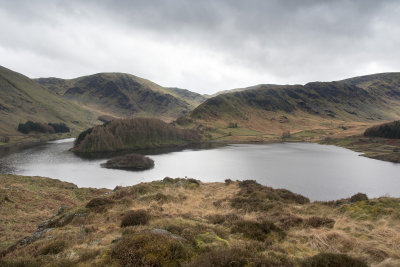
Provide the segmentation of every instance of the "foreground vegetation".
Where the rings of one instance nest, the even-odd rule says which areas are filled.
[[[337,201],[310,203],[307,198],[282,189],[274,189],[260,185],[253,181],[240,182],[228,180],[224,183],[203,183],[194,179],[178,179],[166,178],[161,181],[140,184],[129,187],[116,187],[111,193],[95,197],[88,201],[73,203],[39,227],[43,233],[34,242],[18,244],[3,254],[0,265],[5,266],[368,266],[398,266],[400,262],[400,250],[398,244],[400,237],[400,200],[395,198],[368,199],[365,194],[358,194],[350,198]],[[23,221],[29,223],[30,213],[23,218],[17,216],[11,224]],[[19,177],[35,183],[37,178]]]
[[[110,190],[104,189],[99,189],[79,188],[74,184],[60,181],[55,179],[36,177],[29,177],[13,175],[8,175],[0,174],[0,250],[3,250],[22,238],[32,234],[35,230],[38,224],[46,220],[56,213],[61,206],[66,206],[70,207],[86,203],[91,198],[102,195]]]
[[[81,133],[76,140],[74,146],[73,151],[82,153],[103,152],[110,152],[128,150],[132,150],[163,147],[181,145],[199,141],[201,137],[197,131],[181,129],[157,119],[143,118],[136,118],[132,119],[126,119],[114,120],[102,125],[91,128]]]

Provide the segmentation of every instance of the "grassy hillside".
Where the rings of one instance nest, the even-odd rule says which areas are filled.
[[[55,78],[43,78],[37,79],[37,82],[52,92],[70,100],[73,100],[90,108],[96,110],[101,110],[110,115],[118,117],[128,117],[132,116],[139,117],[158,117],[166,120],[170,120],[186,114],[205,99],[200,95],[183,89],[174,89],[162,87],[150,81],[129,74],[119,73],[100,73],[98,74],[76,78],[77,79],[66,80]]]
[[[382,79],[366,83],[344,81],[334,82],[315,82],[304,85],[283,86],[261,85],[245,91],[223,94],[210,98],[190,113],[190,118],[196,121],[212,139],[221,139],[235,141],[244,141],[248,140],[255,141],[276,140],[281,138],[282,134],[287,133],[295,140],[304,140],[308,141],[328,137],[346,136],[362,132],[369,126],[379,121],[389,121],[400,117],[400,96],[400,87],[397,81],[398,73],[393,74],[382,74]],[[236,127],[230,127],[233,123]]]
[[[203,183],[193,179],[167,179],[126,187],[118,187],[110,194],[68,208],[41,226],[42,232],[34,242],[17,245],[0,259],[2,266],[368,266],[399,266],[400,199],[385,197],[370,200],[363,193],[338,201],[309,203],[308,199],[286,190],[262,186],[252,181],[235,182],[228,180],[224,183]],[[27,213],[24,222],[31,217]]]
[[[38,177],[29,177],[13,175],[4,175],[3,173],[0,177],[0,250],[4,250],[9,246],[21,239],[32,234],[36,229],[38,224],[42,223],[56,213],[61,206],[65,206],[65,208],[70,208],[84,204],[93,197],[101,196],[110,190],[104,189],[100,189],[78,188],[76,185],[54,179]]]
[[[36,139],[36,135],[23,135],[16,130],[19,123],[24,123],[28,120],[45,123],[50,122],[57,123],[62,122],[72,129],[72,135],[97,123],[98,113],[87,110],[69,101],[49,92],[34,81],[25,76],[0,66],[0,136],[8,136],[11,138],[10,142],[21,141],[25,139],[32,140]]]
[[[199,141],[201,137],[196,131],[192,130],[181,129],[157,119],[145,118],[132,118],[130,119],[124,119],[114,120],[108,123],[91,128],[81,133],[76,140],[73,151],[84,153],[91,152],[109,152],[164,147],[188,144],[189,143]]]

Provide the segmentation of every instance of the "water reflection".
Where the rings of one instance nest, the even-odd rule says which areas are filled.
[[[111,188],[162,179],[167,176],[172,177],[192,177],[206,182],[223,181],[228,178],[235,180],[254,179],[262,184],[278,188],[284,188],[307,196],[313,200],[329,200],[347,197],[359,192],[367,193],[371,198],[387,194],[394,196],[400,196],[400,164],[385,162],[358,156],[358,153],[340,147],[303,143],[265,144],[253,145],[249,144],[241,145],[232,145],[221,147],[188,147],[182,148],[178,151],[165,150],[161,151],[141,151],[146,155],[151,157],[155,162],[154,169],[138,172],[101,168],[100,164],[105,162],[104,155],[99,158],[82,158],[69,151],[72,146],[71,140],[53,142],[15,152],[0,159],[0,172],[5,173],[14,173],[24,175],[35,175],[56,178],[74,183],[82,187],[102,187]]]

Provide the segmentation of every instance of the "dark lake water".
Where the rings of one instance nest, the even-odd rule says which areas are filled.
[[[101,168],[100,164],[106,161],[105,159],[84,159],[67,150],[72,147],[72,139],[51,142],[19,151],[0,158],[0,172],[56,178],[76,184],[81,187],[113,188],[118,185],[124,186],[161,179],[165,177],[189,177],[198,179],[204,182],[223,181],[228,178],[234,180],[253,179],[262,184],[278,188],[285,188],[308,197],[312,200],[332,200],[350,196],[359,192],[367,193],[371,197],[375,197],[387,195],[400,197],[400,165],[361,157],[358,153],[338,147],[306,143],[250,144],[238,144],[210,149],[187,149],[176,152],[164,153],[150,156],[155,162],[155,168],[147,171],[136,172]]]

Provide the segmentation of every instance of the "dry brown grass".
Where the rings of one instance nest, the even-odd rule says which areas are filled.
[[[109,191],[104,189],[93,189],[77,188],[74,184],[63,182],[53,179],[38,177],[26,177],[14,175],[0,175],[0,250],[4,249],[18,240],[33,233],[36,229],[38,224],[48,219],[57,212],[60,206],[64,206],[71,207],[82,204],[93,197],[101,195]]]
[[[233,208],[231,200],[241,195],[243,188],[238,182],[225,183],[204,183],[180,179],[165,179],[165,180],[118,189],[107,197],[115,201],[113,205],[100,213],[90,212],[88,216],[75,218],[71,222],[48,233],[41,239],[6,255],[3,260],[9,261],[28,260],[39,260],[49,263],[64,260],[79,266],[115,266],[124,261],[119,254],[113,254],[114,248],[128,244],[147,243],[149,250],[153,244],[146,236],[153,237],[164,242],[161,250],[156,250],[157,254],[172,250],[179,256],[165,259],[194,266],[198,263],[212,263],[225,264],[231,260],[235,260],[249,264],[264,264],[268,266],[297,266],[309,258],[320,253],[344,254],[363,261],[372,266],[396,266],[400,261],[400,216],[384,213],[377,220],[370,217],[362,219],[354,215],[354,208],[358,212],[369,212],[368,207],[361,202],[343,204],[337,207],[318,203],[309,203],[299,204],[294,201],[268,200],[275,206],[268,210],[246,210]],[[120,228],[120,223],[127,210],[145,210],[151,217],[147,224]],[[52,240],[64,240],[68,245],[59,254],[31,257]],[[262,227],[257,230],[266,220],[277,226],[269,231],[264,231]],[[371,199],[370,202],[379,201],[397,208],[397,201]],[[154,259],[148,255],[145,247],[139,249],[149,263]],[[311,227],[306,222],[315,221],[322,222],[322,227]],[[164,201],[162,196],[167,196],[174,201]],[[240,228],[240,222],[252,222]],[[80,203],[76,209],[84,207],[86,203]],[[267,238],[259,238],[259,231]],[[320,218],[329,218],[334,220],[334,224],[329,220]],[[258,186],[250,190],[261,190]],[[128,254],[137,252],[128,250]],[[378,203],[377,208],[384,207]]]

